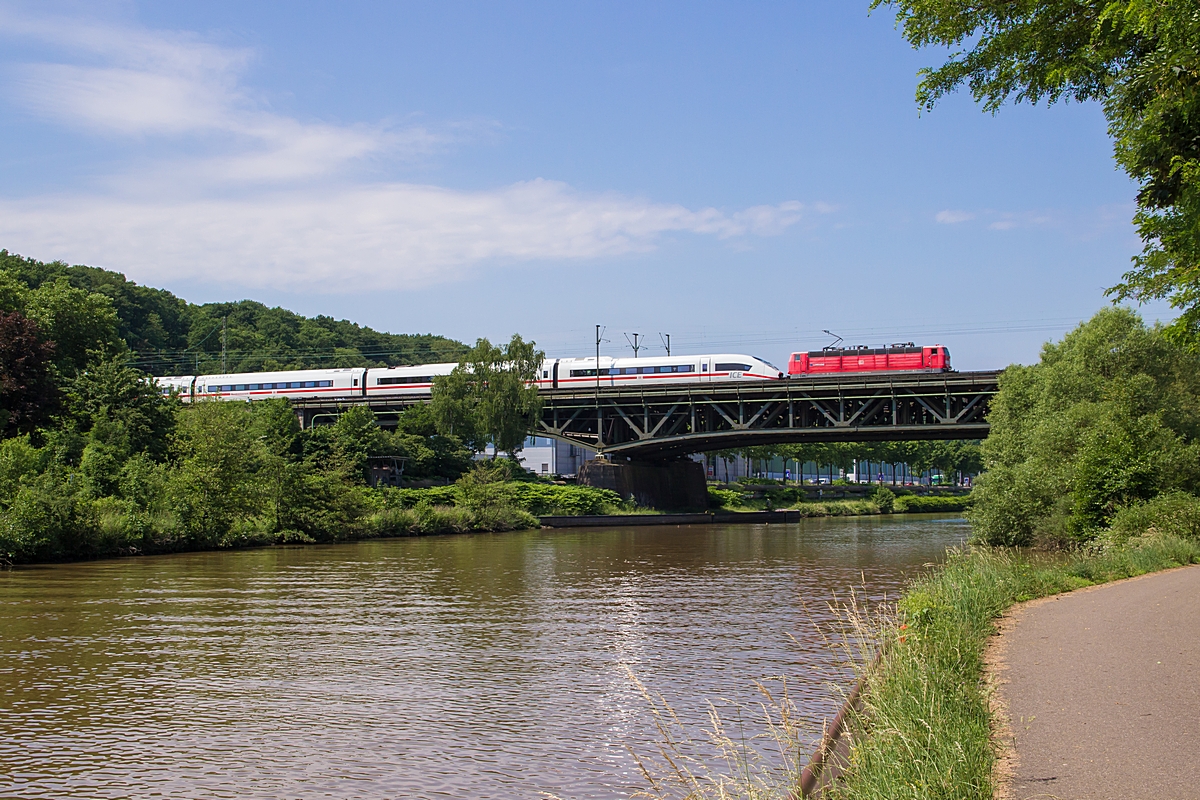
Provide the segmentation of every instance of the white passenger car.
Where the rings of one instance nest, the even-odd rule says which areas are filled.
[[[251,400],[269,399],[273,397],[333,399],[363,397],[366,370],[362,368],[304,370],[196,376],[191,396],[196,399]]]
[[[705,354],[705,355],[622,358],[600,357],[599,362],[599,382],[602,387],[648,384],[666,385],[693,382],[707,382],[777,380],[784,377],[784,373],[769,362],[743,354]],[[538,381],[539,386],[545,388],[565,388],[595,386],[597,382],[597,358],[547,359],[544,363]]]
[[[406,366],[368,370],[366,377],[366,397],[421,396],[431,394],[433,377],[451,374],[457,363],[442,363],[413,366]]]

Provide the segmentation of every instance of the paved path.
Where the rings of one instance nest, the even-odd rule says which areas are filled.
[[[1045,599],[1020,608],[1007,620],[997,648],[1000,697],[1007,707],[1015,753],[1008,796],[1015,800],[1050,798],[1077,800],[1096,798],[1200,798],[1200,566],[1193,566]]]

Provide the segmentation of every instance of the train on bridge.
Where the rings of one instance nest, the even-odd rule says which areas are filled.
[[[633,358],[556,358],[544,360],[536,381],[539,388],[554,389],[712,383],[779,381],[787,378],[841,373],[950,372],[950,352],[941,345],[921,347],[908,343],[880,348],[835,348],[792,354],[787,374],[765,360],[743,354],[713,354]],[[458,364],[445,363],[381,368],[344,368],[165,377],[155,379],[164,394],[175,393],[186,402],[208,399],[245,401],[274,398],[336,400],[428,398],[435,377],[449,375]]]

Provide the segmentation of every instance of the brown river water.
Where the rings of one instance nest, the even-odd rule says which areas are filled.
[[[842,657],[816,630],[833,619],[828,603],[855,588],[872,597],[894,596],[906,580],[968,534],[962,519],[925,516],[807,520],[799,524],[552,530],[164,556],[0,571],[0,797],[79,798],[518,798],[624,798],[645,786],[630,753],[653,754],[655,736],[647,703],[629,678],[629,671],[667,700],[700,740],[710,700],[728,716],[758,699],[754,680],[786,675],[792,696],[816,737],[823,717],[837,706],[833,684],[850,682]]]

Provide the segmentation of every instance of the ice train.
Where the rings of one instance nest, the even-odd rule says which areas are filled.
[[[743,381],[772,381],[786,378],[861,373],[947,372],[951,370],[949,350],[941,345],[917,346],[910,342],[877,348],[833,348],[792,354],[787,374],[765,360],[743,354],[714,354],[633,358],[557,358],[544,360],[535,382],[541,388],[552,389]],[[155,378],[164,394],[177,393],[185,402],[204,399],[251,400],[279,397],[292,398],[346,399],[429,396],[435,377],[449,374],[456,366],[455,362],[384,368],[342,368]]]
[[[416,396],[429,396],[435,377],[449,374],[456,367],[455,362],[384,368],[346,368],[168,377],[155,378],[164,394],[176,393],[185,402],[208,399],[233,400],[255,400],[282,397],[291,399],[316,398],[332,400]],[[535,381],[539,387],[549,389],[601,386],[605,387],[653,384],[777,380],[786,377],[782,371],[764,360],[742,354],[709,354],[705,355],[632,358],[583,358],[545,359]]]

